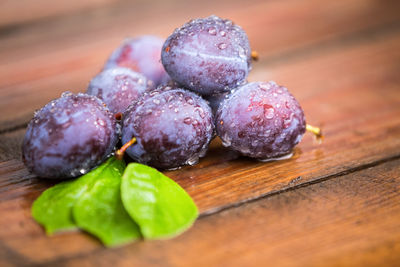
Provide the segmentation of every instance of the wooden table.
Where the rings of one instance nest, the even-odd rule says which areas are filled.
[[[88,1],[75,0],[63,1],[37,0],[1,1],[0,6],[0,266],[126,266],[282,266],[287,265],[316,266],[391,266],[400,265],[400,1],[358,0],[337,1],[297,0],[265,1],[261,0],[243,1],[233,0],[188,2],[183,0],[129,1],[96,0]],[[101,68],[110,53],[124,37],[145,34],[154,34],[166,37],[175,28],[192,18],[204,17],[211,14],[232,19],[247,31],[253,49],[260,53],[260,61],[254,64],[249,80],[273,80],[288,87],[303,106],[308,122],[322,127],[326,137],[322,144],[317,144],[308,133],[295,151],[294,157],[286,161],[263,163],[231,155],[215,139],[207,156],[196,166],[165,173],[184,187],[197,203],[201,214],[193,228],[175,239],[164,241],[141,241],[120,248],[106,249],[95,239],[83,233],[75,232],[47,237],[41,227],[33,221],[30,215],[31,203],[53,183],[30,175],[20,160],[20,147],[26,126],[34,111],[66,90],[75,92],[84,91],[88,82]]]

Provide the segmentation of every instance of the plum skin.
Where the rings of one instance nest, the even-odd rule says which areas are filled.
[[[127,149],[128,155],[140,163],[147,164],[160,169],[173,169],[185,165],[193,165],[197,163],[199,158],[204,156],[211,140],[213,136],[214,130],[212,111],[205,100],[193,93],[182,89],[163,88],[163,90],[155,91],[145,94],[135,103],[130,106],[124,115],[122,133],[122,142],[127,143],[131,138],[135,137],[138,142]]]
[[[251,67],[251,51],[249,41],[247,36],[243,29],[236,25],[232,21],[222,19],[216,16],[211,16],[206,18],[193,20],[187,23],[170,35],[165,42],[162,49],[161,59],[165,69],[172,79],[186,88],[202,95],[208,95],[221,93],[232,89],[245,82]]]
[[[142,74],[132,71],[131,69],[119,67],[103,70],[91,80],[87,89],[87,94],[94,95],[101,99],[114,114],[119,113],[123,113],[131,103],[137,99],[146,91],[151,89],[151,84],[149,84],[147,78]]]
[[[160,63],[161,55],[161,50],[164,40],[156,36],[149,35],[146,35],[135,38],[127,38],[119,47],[114,50],[105,64],[104,69],[116,67],[124,67],[132,69],[133,71],[141,73],[154,83],[156,87],[161,84],[170,80],[170,78],[164,69],[163,65]]]
[[[204,99],[208,101],[214,115],[217,111],[219,106],[229,94],[229,92],[223,92],[225,93],[211,95],[207,96],[204,96]]]
[[[80,93],[76,95],[69,93],[64,93],[61,98],[52,101],[46,105],[36,113],[28,125],[22,146],[22,155],[23,161],[28,169],[34,174],[42,178],[62,179],[76,177],[85,173],[97,166],[109,156],[113,151],[118,141],[118,125],[112,113],[106,108],[104,103],[96,97]]]
[[[296,144],[298,144],[301,140],[306,128],[306,124],[303,110],[299,104],[286,88],[278,85],[272,81],[270,82],[252,82],[236,89],[221,103],[217,111],[215,120],[217,135],[221,138],[223,145],[239,152],[244,155],[262,160],[275,159],[290,154]]]

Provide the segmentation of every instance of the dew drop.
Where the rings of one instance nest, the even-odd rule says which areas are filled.
[[[193,99],[190,97],[186,97],[185,99],[188,104],[193,105],[194,103]]]
[[[270,84],[266,83],[260,83],[259,86],[259,88],[265,91],[269,90],[271,88]]]
[[[230,26],[234,23],[231,22],[233,21],[227,20],[225,21],[225,25]]]
[[[211,35],[216,35],[217,31],[215,27],[212,27],[208,29],[208,33]]]
[[[160,93],[157,91],[153,91],[149,93],[150,96],[154,96]]]
[[[199,114],[201,118],[204,118],[205,117],[205,113],[203,109],[200,107],[198,107],[194,109],[199,113]]]
[[[226,49],[227,48],[227,44],[225,43],[220,43],[219,45],[218,43],[218,48],[222,50]]]
[[[245,49],[241,46],[240,45],[238,49],[239,57],[243,59],[247,59],[246,54],[246,53]]]
[[[289,153],[289,154],[279,157],[267,158],[263,159],[259,159],[257,160],[263,162],[276,161],[290,159],[293,155],[293,153]]]
[[[69,121],[66,122],[62,124],[62,128],[65,129],[69,127],[69,125],[70,127],[72,123]]]
[[[268,119],[272,119],[274,116],[274,110],[273,108],[269,108],[266,110],[265,117]]]
[[[186,161],[186,164],[192,166],[198,163],[199,161],[199,157],[196,155],[195,155],[191,157]]]
[[[104,126],[105,124],[104,120],[100,119],[98,119],[97,122],[99,125]]]
[[[61,96],[62,97],[67,97],[73,95],[71,92],[67,91],[65,92],[63,92]]]
[[[222,141],[222,145],[225,147],[230,147],[231,145],[231,140],[226,134],[225,137],[224,135],[222,139],[221,137]]]

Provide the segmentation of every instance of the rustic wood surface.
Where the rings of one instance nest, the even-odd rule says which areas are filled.
[[[314,0],[252,1],[227,0],[219,1],[125,1],[109,0],[73,1],[0,1],[0,213],[0,266],[48,265],[75,266],[133,266],[266,266],[339,266],[400,266],[400,11],[400,2],[371,0],[323,1]],[[35,110],[67,90],[75,92],[84,91],[89,79],[98,72],[111,51],[126,37],[144,34],[155,34],[166,37],[175,28],[191,18],[207,16],[211,14],[231,18],[246,30],[253,48],[260,53],[260,61],[254,64],[249,80],[273,80],[288,87],[302,105],[308,122],[322,127],[326,136],[322,144],[318,144],[311,135],[306,135],[291,159],[278,162],[262,163],[238,156],[225,150],[218,139],[214,140],[208,154],[198,165],[165,173],[184,187],[199,207],[202,216],[190,230],[177,238],[166,241],[142,241],[120,248],[106,249],[90,236],[77,232],[47,237],[42,228],[33,221],[30,215],[31,204],[42,191],[54,184],[29,174],[20,159],[20,147],[27,123]]]

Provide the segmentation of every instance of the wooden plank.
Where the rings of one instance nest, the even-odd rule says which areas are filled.
[[[235,159],[235,155],[227,153],[216,140],[213,144],[208,156],[201,161],[199,165],[166,173],[177,181],[192,195],[203,215],[252,199],[316,181],[326,179],[333,175],[372,165],[376,162],[399,156],[400,124],[400,98],[398,88],[397,64],[393,64],[400,56],[396,48],[400,40],[399,36],[389,36],[367,44],[332,49],[324,55],[316,55],[305,62],[301,60],[292,64],[278,65],[266,72],[273,78],[282,78],[291,83],[294,93],[301,101],[310,120],[325,125],[326,140],[319,146],[313,143],[311,136],[307,136],[296,150],[295,157],[287,161],[268,163],[260,163],[243,158]],[[30,218],[29,209],[34,199],[51,184],[30,175],[20,161],[1,162],[0,169],[1,212],[8,215],[3,219],[12,222],[0,235],[0,240],[5,240],[7,249],[17,250],[25,258],[33,258],[38,261],[44,261],[90,253],[101,249],[96,241],[78,233],[59,235],[49,239],[45,237],[41,228]],[[387,251],[378,244],[376,250],[383,249],[383,253],[392,252],[389,244]],[[316,70],[319,75],[311,77],[306,74]],[[147,253],[142,256],[134,255],[139,259],[148,260]],[[324,83],[332,77],[339,77],[334,82]],[[45,252],[39,253],[29,247],[40,248]],[[261,71],[253,74],[257,77],[266,74]],[[21,249],[27,241],[31,246]],[[74,243],[66,248],[63,244]],[[5,225],[6,221],[0,221],[0,225]],[[331,101],[338,97],[340,102]],[[22,136],[23,131],[16,135]],[[110,260],[115,256],[109,255]]]
[[[36,0],[37,1],[24,0],[14,1],[0,0],[0,29],[11,25],[31,22],[40,19],[45,19],[51,17],[63,15],[74,12],[81,12],[84,10],[98,8],[105,5],[109,5],[111,3],[116,1],[114,0],[94,0],[84,1],[74,0],[64,1]]]
[[[44,237],[41,229],[28,217],[26,204],[30,203],[30,197],[13,201],[7,204],[0,202],[0,210],[7,209],[7,218],[0,217],[0,225],[11,224],[8,228],[0,227],[0,236],[6,246],[30,263],[64,266],[100,266],[112,264],[118,266],[255,266],[266,262],[272,266],[296,265],[301,266],[335,266],[339,265],[354,266],[394,266],[400,262],[400,169],[400,160],[396,159],[379,165],[322,182],[275,195],[212,215],[200,218],[190,230],[177,238],[166,241],[153,241],[139,242],[117,249],[103,249],[90,237],[74,233],[54,236],[50,238]]]
[[[260,78],[267,73],[269,77],[288,84],[294,95],[298,97],[304,108],[309,122],[323,125],[326,137],[321,145],[314,144],[312,136],[307,135],[295,151],[294,158],[280,162],[262,163],[244,158],[240,158],[221,147],[218,140],[214,141],[206,158],[202,159],[198,165],[165,173],[182,185],[194,198],[203,213],[208,213],[246,200],[255,198],[294,186],[323,178],[330,175],[346,171],[387,158],[399,156],[400,148],[400,97],[398,88],[399,80],[397,62],[400,58],[400,53],[396,48],[400,42],[400,36],[389,36],[363,45],[340,47],[324,55],[316,55],[305,62],[301,61],[276,67],[271,70],[264,66],[265,71],[254,72],[254,77]],[[15,183],[23,182],[27,179],[22,175],[17,179],[13,177]],[[23,130],[11,138],[22,140]],[[7,194],[17,197],[11,190]],[[20,171],[25,168],[20,164]],[[319,73],[313,76],[308,73]],[[338,78],[330,82],[333,77]]]
[[[0,134],[0,162],[3,161],[11,160],[12,159],[16,159],[20,160],[21,158],[21,148],[23,137],[25,134],[25,128],[19,130],[11,132],[7,132],[2,134]]]
[[[178,1],[171,5],[159,2],[150,10],[159,20],[154,20],[148,16],[148,7],[125,3],[102,13],[83,13],[57,20],[52,23],[41,23],[21,29],[14,34],[4,35],[0,42],[0,130],[9,129],[27,122],[32,117],[32,112],[53,98],[58,97],[64,90],[84,91],[89,79],[99,70],[110,52],[125,36],[152,33],[166,36],[176,27],[190,18],[203,16],[208,4],[199,2],[189,9],[185,4]],[[304,49],[319,43],[323,44],[339,36],[351,36],[357,32],[391,25],[399,21],[399,15],[396,8],[400,2],[375,3],[359,0],[345,1],[332,1],[325,3],[316,0],[304,1],[255,1],[244,6],[241,1],[220,1],[212,4],[216,13],[222,16],[231,18],[244,27],[249,35],[253,48],[259,51],[262,58],[273,58]],[[177,15],[170,18],[171,12]],[[177,6],[183,7],[177,10]],[[115,17],[117,11],[119,16]]]
[[[262,44],[261,54],[268,58],[255,65],[250,80],[274,80],[287,86],[300,101],[310,123],[323,125],[326,136],[324,144],[317,146],[308,134],[298,147],[293,158],[282,162],[260,163],[228,153],[215,139],[208,155],[197,166],[166,173],[180,184],[192,195],[203,214],[218,213],[201,218],[193,229],[177,239],[161,242],[142,242],[120,249],[104,250],[95,239],[79,233],[63,234],[48,238],[30,216],[30,208],[33,201],[51,182],[40,180],[29,174],[19,159],[19,145],[25,130],[0,133],[0,151],[6,161],[0,162],[0,212],[0,266],[45,263],[49,265],[103,264],[140,265],[148,264],[187,265],[189,260],[198,259],[197,265],[255,265],[261,262],[270,262],[274,265],[293,264],[312,265],[353,263],[358,265],[377,264],[393,265],[399,262],[398,206],[400,139],[399,49],[400,37],[393,3],[378,4],[366,1],[349,1],[345,4],[308,2],[316,4],[317,12],[294,4],[293,9],[271,9],[282,30],[291,27],[307,35],[304,39],[292,31],[286,32],[269,42],[271,36],[256,36],[256,43]],[[55,23],[52,27],[40,24],[0,41],[0,67],[7,52],[12,56],[4,61],[11,68],[0,69],[0,83],[9,84],[0,88],[0,120],[12,127],[27,120],[17,112],[26,112],[58,91],[51,91],[58,85],[79,87],[95,69],[93,65],[111,45],[101,33],[109,33],[113,41],[127,27],[113,33],[118,27],[100,28],[106,24],[82,26],[82,31],[76,36],[84,39],[74,39],[77,15]],[[252,4],[224,11],[256,27],[248,32],[256,34],[270,17],[260,19],[264,7],[285,7],[286,0]],[[222,212],[216,212],[252,199],[259,199],[268,196],[265,200]],[[293,36],[299,43],[278,46],[281,36]],[[287,12],[302,18],[295,23],[281,20]],[[28,44],[40,32],[38,25],[44,26],[29,53]],[[366,168],[373,168],[339,178],[336,176]],[[157,32],[163,32],[168,25],[156,26],[156,22],[152,22]],[[383,11],[372,23],[373,9]],[[177,11],[174,21],[182,19],[184,11]],[[24,77],[14,78],[18,66]],[[56,33],[58,28],[60,36],[53,36],[54,41],[44,38]],[[324,180],[328,181],[300,189],[297,188]],[[115,24],[120,25],[128,18],[123,16]],[[1,108],[12,103],[20,106],[7,106],[5,113]],[[251,11],[255,11],[253,19],[247,19]],[[9,59],[14,57],[17,61],[14,66]],[[340,20],[347,21],[348,27],[344,27]],[[322,22],[318,12],[327,18]],[[4,77],[2,70],[10,71]],[[225,255],[237,255],[236,259]],[[356,21],[352,24],[348,16]],[[273,203],[265,202],[277,198]]]
[[[160,264],[178,266],[256,266],[267,262],[271,266],[293,265],[304,266],[335,266],[339,264],[361,266],[374,264],[378,266],[396,264],[400,263],[400,194],[400,161],[396,160],[376,167],[326,181],[318,184],[281,194],[201,219],[189,232],[174,240],[150,243],[142,242],[114,251],[103,250],[91,254],[87,257],[69,261],[64,265],[69,266],[83,262],[100,262],[104,259],[110,260],[117,264],[146,264],[155,265]]]

